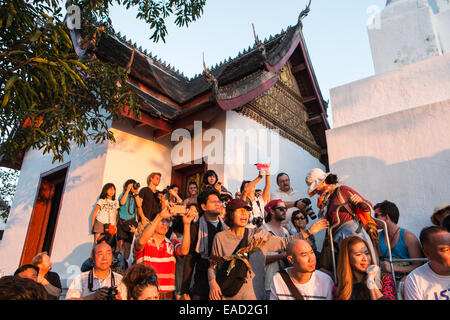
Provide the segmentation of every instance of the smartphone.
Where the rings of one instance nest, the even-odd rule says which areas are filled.
[[[267,174],[267,173],[269,166],[268,164],[264,164],[258,163],[254,165],[258,166],[257,167],[257,170],[261,171],[265,174]]]
[[[174,213],[178,215],[181,214],[185,214],[186,212],[186,205],[175,205],[171,207],[169,207],[169,211],[172,213]]]

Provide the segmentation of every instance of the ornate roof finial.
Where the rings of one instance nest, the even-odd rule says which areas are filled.
[[[204,56],[204,52],[203,55],[203,60],[204,74],[208,82],[213,84],[213,91],[217,96],[218,90],[218,81],[208,70],[206,66]]]
[[[267,59],[267,54],[265,46],[261,42],[257,36],[256,33],[255,28],[253,23],[252,22],[252,27],[255,40],[255,42],[259,49],[261,53],[264,60],[266,61]]]
[[[302,24],[301,20],[309,14],[310,10],[311,2],[313,0],[309,0],[309,2],[305,9],[301,11],[301,12],[298,19],[298,25],[301,26],[302,26]]]

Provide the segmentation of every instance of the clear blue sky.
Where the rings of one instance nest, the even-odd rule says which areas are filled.
[[[115,29],[139,46],[157,56],[189,77],[203,72],[202,55],[204,53],[207,66],[212,66],[230,57],[234,58],[240,51],[254,45],[252,22],[260,39],[264,39],[276,34],[297,22],[298,16],[307,4],[309,0],[228,0],[224,1],[208,0],[201,18],[187,27],[179,28],[170,21],[167,26],[168,34],[165,42],[154,43],[148,39],[152,33],[144,22],[136,18],[136,10],[117,7],[111,8],[111,18]],[[384,8],[387,0],[312,0],[311,12],[303,21],[303,32],[310,56],[324,99],[329,101],[329,89],[373,75],[374,71],[367,30],[367,24],[376,12]],[[329,121],[332,126],[331,109],[329,111]]]

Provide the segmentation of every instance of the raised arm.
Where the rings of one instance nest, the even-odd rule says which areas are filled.
[[[158,214],[152,222],[151,224],[147,225],[141,234],[137,239],[135,243],[135,247],[137,251],[139,251],[143,249],[148,240],[154,235],[157,225],[164,219],[170,218],[174,215],[169,212],[169,211],[167,207],[166,207]]]

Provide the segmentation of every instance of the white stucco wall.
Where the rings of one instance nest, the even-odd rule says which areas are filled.
[[[114,123],[111,130],[114,134],[116,142],[109,145],[108,151],[103,179],[103,185],[110,182],[115,184],[117,197],[123,192],[123,183],[129,179],[134,179],[140,183],[142,188],[147,186],[147,178],[151,172],[159,172],[162,174],[160,186],[158,186],[161,190],[170,184],[172,164],[170,160],[171,154],[171,146],[170,135],[154,141],[153,136],[153,130],[147,126],[135,128],[128,119],[123,121]]]
[[[107,143],[102,144],[90,144],[85,148],[74,148],[70,155],[66,156],[64,164],[70,161],[60,208],[51,255],[54,271],[58,272],[63,281],[63,286],[67,284],[63,280],[70,278],[73,274],[78,272],[82,261],[88,257],[91,249],[92,237],[89,233],[91,215],[97,198],[101,190],[103,178],[103,171],[106,159]],[[48,155],[42,155],[41,151],[31,150],[25,155],[17,188],[3,238],[0,244],[0,268],[5,269],[6,274],[12,274],[19,265],[33,207],[38,189],[40,175],[62,165],[62,163],[52,164],[52,157]]]
[[[399,0],[390,2],[374,20],[374,23],[368,27],[368,32],[370,41],[375,72],[377,74],[394,70],[398,68],[449,52],[448,49],[448,22],[444,18],[449,16],[444,12],[447,6],[443,2],[439,3],[438,11],[434,13],[427,0]]]
[[[444,101],[450,98],[450,53],[445,55],[431,58],[405,67],[400,69],[353,82],[330,90],[330,97],[333,107],[333,120],[335,128],[399,111],[428,104]]]
[[[354,188],[374,204],[386,200],[396,203],[400,211],[400,218],[399,225],[412,231],[417,235],[424,226],[431,225],[430,219],[433,209],[437,204],[449,200],[450,188],[448,181],[450,174],[450,142],[448,136],[448,125],[450,121],[450,99],[447,101],[404,110],[398,112],[327,131],[330,170],[344,179],[343,183]]]

